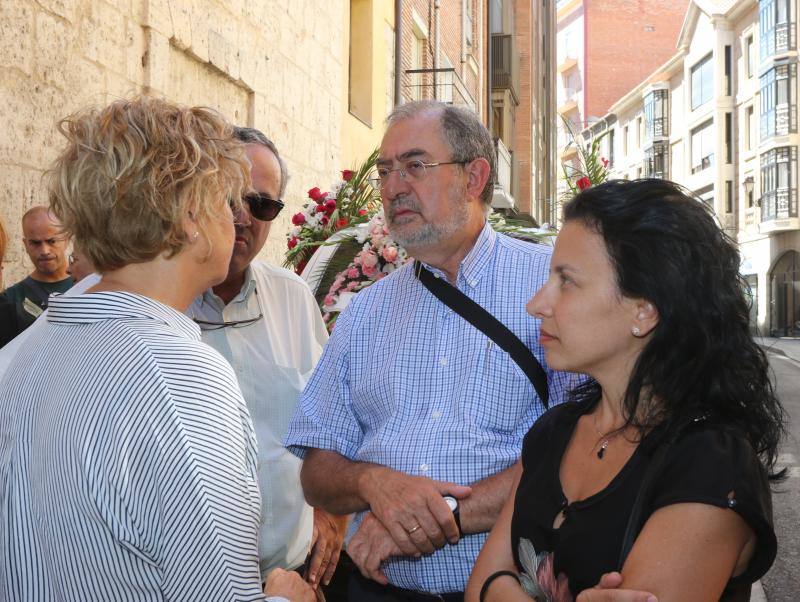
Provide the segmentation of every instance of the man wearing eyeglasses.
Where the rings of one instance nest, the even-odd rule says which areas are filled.
[[[317,305],[305,282],[290,271],[254,260],[265,244],[272,222],[283,207],[282,197],[287,183],[287,169],[274,144],[259,131],[251,128],[235,128],[235,136],[246,144],[246,152],[251,164],[251,190],[244,195],[242,208],[235,216],[235,243],[226,280],[196,300],[188,311],[201,328],[203,340],[219,351],[233,367],[254,423],[259,451],[259,482],[262,498],[262,522],[259,545],[261,571],[264,578],[273,568],[298,569],[307,561],[307,580],[315,587],[330,580],[337,563],[346,527],[346,519],[309,506],[305,502],[299,478],[301,462],[281,444],[299,396],[319,357],[328,337]]]
[[[0,307],[6,308],[4,315],[0,315],[0,320],[14,325],[8,331],[12,338],[30,326],[47,307],[49,296],[54,293],[63,293],[73,285],[73,281],[67,271],[68,267],[66,256],[68,237],[46,206],[34,206],[23,215],[22,222],[25,249],[34,266],[33,272],[23,280],[8,288],[0,296]],[[0,340],[0,346],[5,344],[8,340]]]
[[[418,279],[410,263],[358,294],[338,319],[330,341],[300,401],[285,442],[293,452],[305,457],[302,478],[307,500],[334,513],[357,512],[347,550],[361,571],[350,583],[350,599],[362,601],[460,601],[472,566],[514,483],[524,434],[546,409],[523,372],[503,349],[440,301]],[[380,149],[374,183],[379,187],[389,230],[394,239],[438,278],[447,280],[514,332],[543,364],[538,323],[527,316],[524,304],[548,278],[550,249],[497,234],[487,222],[494,182],[495,150],[491,136],[472,111],[431,101],[402,104],[390,116]],[[561,402],[572,376],[546,370],[551,405]]]

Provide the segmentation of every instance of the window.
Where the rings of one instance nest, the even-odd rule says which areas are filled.
[[[732,112],[725,112],[725,144],[726,160],[726,164],[731,164],[733,155],[732,123]]]
[[[796,63],[777,65],[762,75],[760,79],[760,128],[761,140],[776,136],[782,136],[797,132],[797,102],[795,89],[797,80]]]
[[[641,148],[643,143],[643,121],[642,117],[638,117],[636,121],[636,142],[637,148]]]
[[[350,34],[349,57],[348,107],[351,114],[367,125],[371,127],[372,115],[372,46],[371,42],[372,34],[372,13],[370,0],[350,0]]]
[[[668,156],[669,148],[667,142],[658,142],[649,147],[645,152],[645,177],[665,179],[669,178],[668,167]]]
[[[705,169],[713,165],[714,159],[714,150],[715,146],[713,121],[711,120],[691,131],[691,157],[692,173],[696,173]]]
[[[725,207],[726,213],[731,214],[733,213],[733,182],[730,180],[725,180]]]
[[[761,191],[762,221],[781,219],[798,216],[797,209],[797,146],[776,148],[761,155]]]
[[[655,140],[669,136],[668,103],[668,90],[664,89],[657,89],[647,94],[644,103],[646,138],[650,140]]]
[[[795,25],[791,12],[790,0],[760,0],[759,5],[760,49],[760,59],[763,61],[773,56],[796,49],[796,38]]]
[[[607,151],[608,167],[613,167],[614,163],[615,155],[615,129],[610,129],[607,136]]]
[[[464,18],[464,29],[465,43],[468,48],[472,48],[473,42],[473,4],[472,0],[465,0],[464,5],[464,9],[465,13]]]
[[[724,62],[725,84],[725,95],[730,97],[732,86],[732,47],[729,45],[724,45]]]
[[[713,93],[713,55],[711,53],[691,68],[691,102],[692,110],[694,110],[711,100]]]
[[[745,150],[749,151],[756,147],[754,109],[752,105],[745,107],[744,114],[744,144]]]
[[[622,152],[624,157],[628,155],[629,135],[629,127],[627,124],[623,129],[623,134],[622,138],[623,146]]]
[[[751,34],[745,38],[743,54],[745,63],[745,72],[748,79],[753,77],[754,69],[754,52],[753,35]]]

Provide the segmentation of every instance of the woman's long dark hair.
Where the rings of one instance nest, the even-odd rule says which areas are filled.
[[[784,412],[772,385],[767,357],[750,335],[747,286],[739,274],[740,258],[735,244],[717,225],[708,207],[674,183],[656,179],[614,180],[586,189],[564,206],[564,222],[579,220],[602,236],[616,273],[618,288],[624,296],[651,301],[658,310],[660,320],[635,365],[623,402],[627,423],[646,429],[661,424],[677,426],[693,417],[712,416],[718,421],[734,426],[744,432],[768,469],[774,466],[778,444],[784,432]],[[590,383],[574,392],[578,400],[597,396],[598,385]]]

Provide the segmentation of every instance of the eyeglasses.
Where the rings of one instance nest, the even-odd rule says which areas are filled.
[[[376,169],[376,176],[369,178],[370,184],[377,190],[382,189],[386,184],[391,173],[396,171],[404,181],[413,182],[423,180],[427,173],[427,169],[438,166],[455,164],[460,165],[465,165],[470,161],[453,161],[426,163],[420,160],[410,160],[396,168],[392,168],[381,166]]]
[[[256,192],[252,192],[242,196],[242,201],[247,204],[251,216],[261,221],[273,221],[285,206],[281,200],[277,200],[264,193]]]
[[[258,322],[263,317],[263,313],[259,311],[259,315],[255,317],[237,321],[232,321],[214,322],[201,320],[194,318],[192,318],[194,322],[198,324],[202,330],[206,331],[211,330],[216,330],[229,327],[234,328],[242,328]]]

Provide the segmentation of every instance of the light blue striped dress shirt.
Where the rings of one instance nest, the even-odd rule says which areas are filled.
[[[129,293],[109,292],[51,299],[46,324],[36,330],[17,353],[0,385],[0,600],[7,601],[227,601],[262,600],[257,551],[260,499],[256,475],[256,447],[250,418],[230,366],[214,350],[200,342],[200,330],[189,318],[151,299]]]
[[[507,468],[518,459],[524,434],[544,410],[525,374],[510,357],[482,333],[433,297],[415,277],[409,264],[357,295],[339,318],[331,338],[299,404],[284,443],[301,457],[307,447],[333,450],[352,460],[374,462],[408,474],[469,485]],[[539,322],[526,314],[525,303],[547,279],[551,249],[499,235],[487,224],[461,265],[457,278],[457,287],[490,312],[525,342],[544,366],[544,357],[539,342]],[[472,566],[488,534],[473,534],[424,558],[392,558],[384,570],[392,585],[435,593],[463,591]],[[551,404],[560,403],[573,380],[572,375],[547,370]],[[358,519],[351,528],[351,535],[358,526]]]

